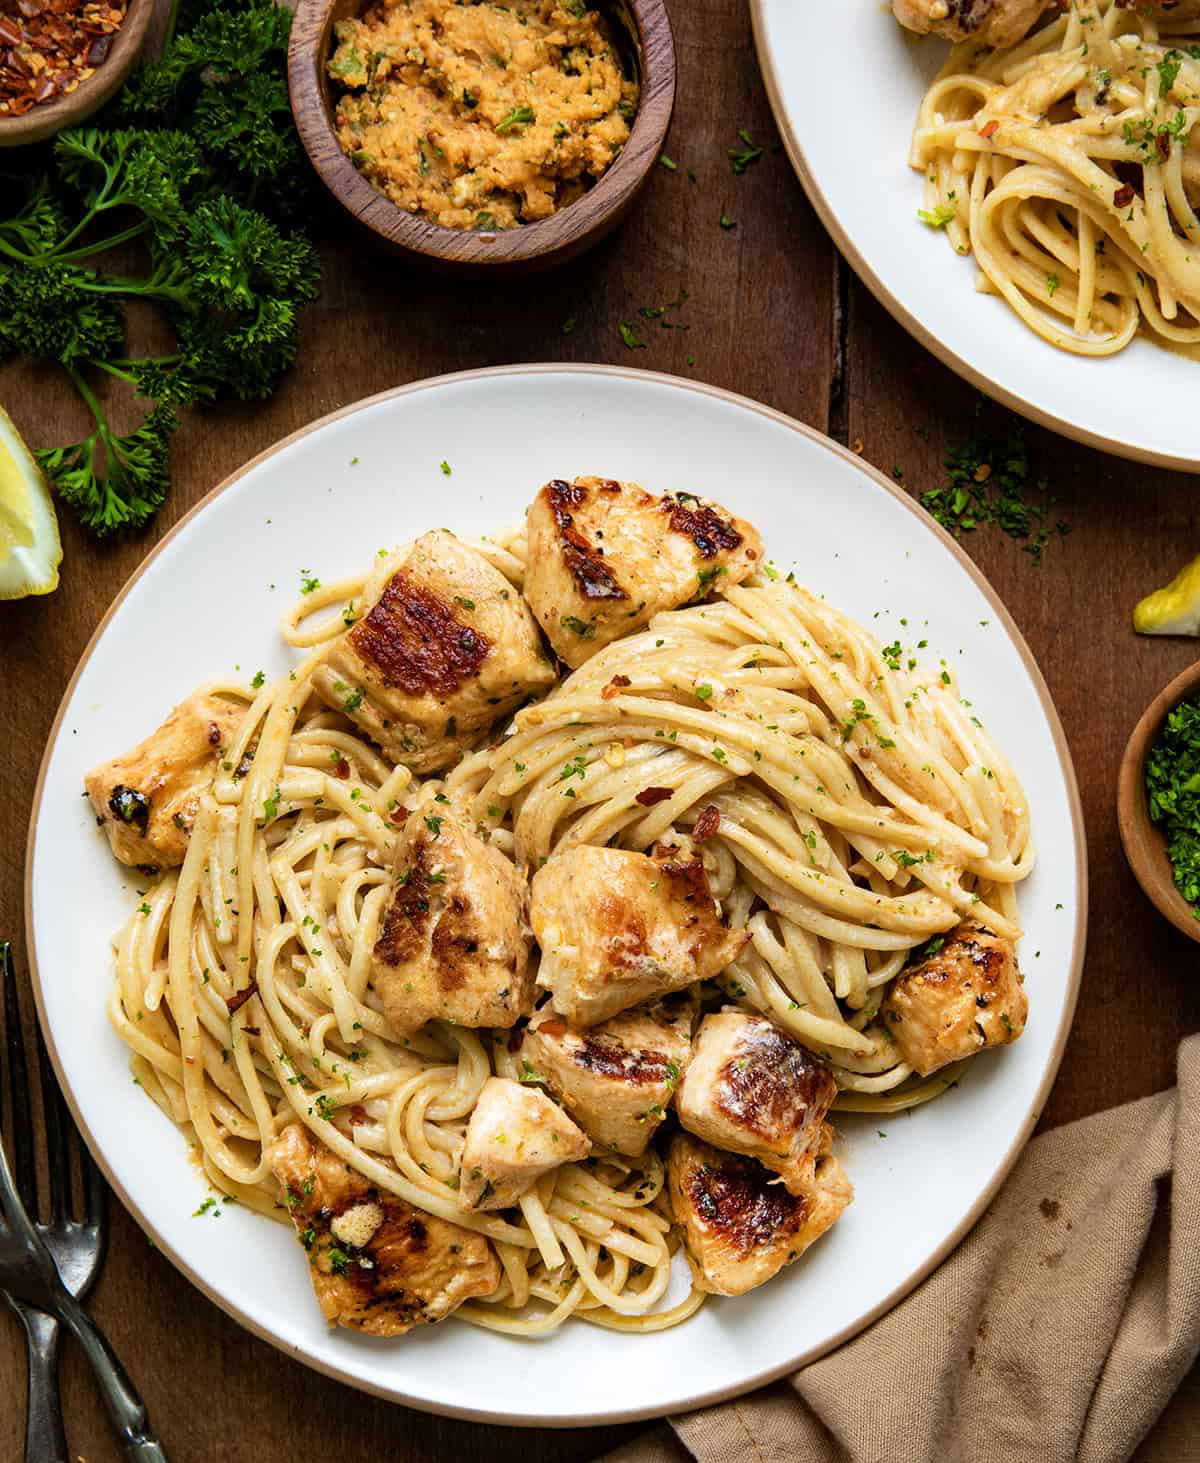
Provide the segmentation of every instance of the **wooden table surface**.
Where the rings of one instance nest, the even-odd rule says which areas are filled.
[[[9,750],[0,761],[0,931],[22,947],[23,852],[32,791],[46,735],[73,666],[109,602],[159,536],[204,493],[254,453],[325,412],[392,385],[466,368],[540,360],[616,362],[703,380],[762,401],[851,444],[914,491],[943,482],[942,456],[988,421],[1011,422],[906,337],[842,265],[779,150],[734,178],[725,153],[743,127],[758,141],[776,137],[756,62],[745,0],[670,0],[679,61],[679,98],[667,149],[680,171],[657,170],[640,205],[617,237],[555,275],[502,284],[432,279],[345,240],[333,214],[313,220],[326,264],[321,297],[306,316],[299,363],[269,403],[191,412],[173,447],[175,489],[149,534],[101,548],[81,535],[65,510],[62,585],[53,597],[0,605],[0,677]],[[1129,875],[1119,845],[1113,801],[1118,762],[1128,732],[1151,695],[1196,656],[1192,641],[1137,639],[1129,628],[1133,603],[1197,551],[1196,480],[1118,460],[1028,428],[1035,475],[1045,478],[1073,532],[1049,545],[1041,568],[995,528],[968,535],[963,543],[1001,594],[1038,658],[1066,728],[1081,787],[1090,854],[1089,953],[1075,1027],[1042,1123],[1054,1126],[1169,1085],[1177,1040],[1198,1025],[1197,950],[1156,915]],[[488,1459],[490,1463],[590,1458],[638,1432],[638,1425],[557,1433],[504,1431],[423,1416],[359,1395],[307,1370],[244,1332],[180,1277],[114,1200],[110,1254],[92,1308],[138,1381],[170,1453],[180,1463],[271,1462],[285,1458],[428,1460]],[[67,440],[84,424],[72,392],[57,372],[10,363],[0,369],[0,399],[34,446]],[[72,1452],[90,1463],[117,1463],[118,1453],[80,1358],[68,1346],[62,1377]],[[25,1355],[16,1325],[0,1315],[0,1460],[20,1456]],[[645,328],[646,349],[626,349],[616,325],[684,288],[686,332]],[[1148,1456],[1167,1457],[1197,1411],[1194,1378]],[[718,227],[723,210],[738,227]],[[96,981],[109,979],[98,955]]]

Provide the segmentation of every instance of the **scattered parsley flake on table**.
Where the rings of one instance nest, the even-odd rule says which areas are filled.
[[[920,494],[920,503],[940,525],[956,537],[985,525],[994,525],[1019,542],[1038,566],[1052,534],[1063,537],[1070,533],[1070,525],[1059,519],[1052,530],[1044,523],[1056,498],[1047,495],[1045,483],[1031,484],[1029,454],[1022,430],[1018,427],[1003,436],[979,433],[961,447],[948,452],[945,461],[948,477],[947,485]],[[1034,491],[1043,495],[1040,499],[1030,496]]]

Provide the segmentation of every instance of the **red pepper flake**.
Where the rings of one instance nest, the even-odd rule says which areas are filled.
[[[252,980],[249,985],[236,992],[233,996],[229,997],[226,1002],[230,1015],[235,1014],[258,990],[257,980]]]
[[[349,778],[351,769],[348,761],[343,755],[334,766],[334,775],[341,780],[345,780]]]
[[[108,58],[113,37],[126,18],[127,0],[19,0],[0,0],[0,119],[25,115],[32,107],[71,92]]]
[[[369,1117],[365,1107],[361,1104],[354,1104],[348,1111],[349,1125],[353,1128],[364,1124],[369,1121]]]
[[[631,683],[630,678],[623,675],[616,675],[601,689],[601,698],[607,701],[613,699],[618,695],[621,688],[628,687]]]
[[[719,830],[721,819],[720,811],[715,805],[710,805],[702,811],[697,818],[693,827],[693,839],[697,842],[704,842],[714,836]]]
[[[986,139],[990,139],[995,134],[999,127],[999,120],[991,120],[979,129],[978,135]]]
[[[1135,195],[1135,191],[1132,183],[1125,183],[1113,193],[1113,205],[1118,208],[1124,208],[1132,203]]]
[[[662,801],[669,799],[673,794],[673,790],[667,787],[657,786],[650,786],[637,793],[635,799],[638,804],[645,807],[651,807]]]

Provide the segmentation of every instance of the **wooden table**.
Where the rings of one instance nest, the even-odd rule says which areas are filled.
[[[21,946],[23,853],[30,799],[47,731],[75,661],[110,600],[156,540],[199,497],[254,453],[316,417],[377,390],[446,371],[515,362],[554,360],[617,362],[701,379],[763,401],[848,442],[915,492],[943,482],[942,455],[999,413],[906,337],[841,264],[779,150],[734,178],[725,153],[743,127],[758,141],[775,138],[743,0],[671,0],[679,62],[679,99],[667,149],[680,171],[657,170],[640,207],[616,238],[557,274],[503,285],[434,280],[341,239],[336,216],[315,220],[326,262],[322,297],[307,313],[299,364],[269,403],[191,412],[173,447],[175,489],[149,535],[99,548],[62,512],[65,554],[60,590],[50,598],[0,605],[0,677],[9,750],[0,761],[0,931]],[[1049,545],[1041,568],[998,530],[979,531],[963,541],[1012,611],[1048,679],[1073,751],[1085,808],[1091,877],[1090,950],[1075,1027],[1042,1123],[1052,1127],[1171,1083],[1175,1045],[1200,1019],[1195,948],[1157,916],[1129,876],[1118,841],[1113,796],[1125,736],[1151,695],[1196,656],[1192,641],[1136,639],[1129,626],[1133,603],[1197,551],[1195,480],[1111,458],[1028,428],[1035,472],[1047,480],[1073,533]],[[183,1281],[114,1202],[111,1250],[92,1308],[140,1384],[172,1458],[183,1463],[270,1463],[285,1458],[489,1459],[489,1463],[590,1458],[638,1432],[639,1426],[533,1433],[508,1432],[423,1416],[345,1390],[251,1338]],[[0,369],[0,399],[35,446],[67,440],[84,425],[76,399],[58,372],[11,364]],[[91,1463],[119,1458],[85,1368],[68,1346],[62,1378],[72,1450]],[[25,1359],[16,1324],[0,1324],[0,1460],[20,1454]],[[646,349],[626,349],[616,323],[677,295],[687,289],[683,332],[645,328]],[[1142,1457],[1177,1457],[1200,1395],[1191,1385]],[[724,210],[737,228],[718,227]]]

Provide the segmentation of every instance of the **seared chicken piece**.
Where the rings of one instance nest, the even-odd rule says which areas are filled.
[[[893,0],[893,11],[898,21],[908,29],[921,34],[933,33],[955,42],[974,39],[989,47],[1000,47],[1014,44],[1026,35],[1043,12],[1052,5],[1053,0]]]
[[[312,677],[321,699],[350,717],[390,758],[422,773],[450,764],[473,737],[532,693],[542,693],[556,680],[532,617],[519,592],[480,554],[444,529],[425,534],[402,552],[379,562],[364,591],[365,616],[339,638],[328,660]]]
[[[494,1293],[500,1281],[500,1264],[484,1236],[418,1210],[394,1195],[376,1189],[297,1123],[286,1127],[268,1152],[268,1162],[281,1185],[302,1246],[307,1251],[313,1288],[326,1322],[381,1336],[401,1335],[420,1324],[440,1321],[469,1298]]]
[[[524,878],[500,851],[484,843],[441,804],[429,802],[410,814],[397,842],[394,858],[395,887],[383,912],[372,959],[371,980],[389,1022],[398,1032],[411,1032],[435,1017],[465,1027],[509,1027],[533,1009],[533,975],[528,971],[529,945]]]
[[[565,1108],[597,1144],[630,1156],[641,1156],[664,1116],[691,1055],[691,1035],[698,1009],[696,994],[689,990],[622,1013],[591,1028],[571,1026],[548,1006],[538,1013],[527,1028],[520,1051],[525,1076],[531,1081],[540,1077],[562,1101]]]
[[[908,969],[893,983],[880,1013],[903,1059],[922,1077],[988,1047],[1012,1043],[1023,1033],[1029,1006],[1011,942],[965,922],[957,927],[936,951]]]
[[[653,616],[748,578],[762,557],[762,542],[755,528],[716,505],[686,493],[656,497],[634,484],[584,476],[571,483],[556,479],[542,487],[528,513],[528,560],[524,593],[556,652],[571,668],[579,666],[601,647],[648,624]]]
[[[468,1124],[462,1155],[458,1203],[465,1211],[509,1208],[543,1175],[562,1163],[580,1160],[591,1150],[590,1140],[544,1092],[509,1079],[492,1077],[484,1084]]]
[[[802,1192],[793,1195],[767,1170],[754,1160],[720,1151],[682,1132],[674,1139],[668,1157],[668,1185],[675,1220],[683,1229],[685,1243],[698,1288],[719,1295],[740,1295],[766,1282],[800,1255],[834,1224],[853,1197],[853,1189],[838,1161],[830,1151],[833,1130],[823,1124],[814,1168]]]
[[[736,1010],[723,1010],[703,1018],[690,1064],[675,1101],[682,1126],[699,1137],[722,1148],[754,1158],[781,1175],[790,1194],[803,1194],[810,1183],[815,1153],[824,1119],[838,1091],[831,1071],[800,1044],[764,1018]]]
[[[537,983],[551,991],[554,1009],[573,1023],[590,1027],[627,1008],[716,975],[734,959],[749,938],[745,931],[733,931],[721,925],[700,858],[683,861],[677,849],[658,847],[654,857],[621,849],[575,846],[555,856],[535,873],[531,887],[531,924],[542,953]]]
[[[126,755],[96,767],[85,777],[85,787],[97,818],[107,834],[114,856],[127,865],[157,869],[182,864],[201,793],[212,782],[219,759],[235,732],[247,705],[243,702],[198,690],[177,706],[157,730]]]

